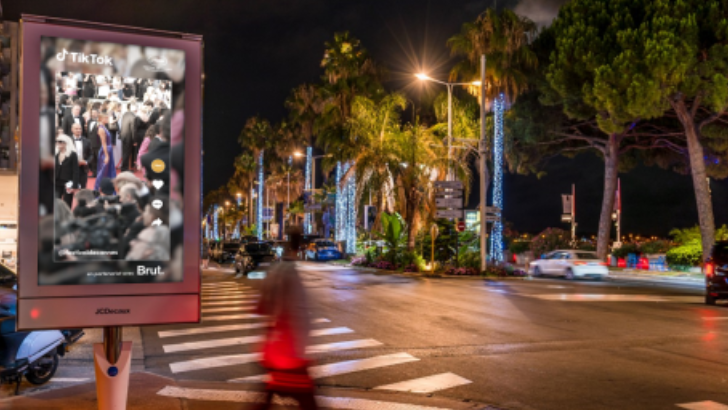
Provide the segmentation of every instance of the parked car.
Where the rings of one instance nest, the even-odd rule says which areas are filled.
[[[720,299],[724,299],[728,298],[728,241],[718,241],[712,248],[710,256],[704,266],[704,270],[706,282],[705,305],[715,305],[716,301]]]
[[[248,254],[244,245],[242,245],[236,253],[234,260],[234,267],[236,273],[242,273],[247,274],[254,266],[253,258]]]
[[[257,236],[249,235],[245,235],[240,238],[240,243],[243,244],[254,242],[256,242],[258,241],[258,237]]]
[[[594,252],[577,250],[557,250],[547,254],[541,259],[531,262],[529,270],[534,276],[548,275],[553,276],[562,276],[567,279],[571,280],[579,278],[586,278],[601,279],[609,275],[607,264],[600,260]]]
[[[220,242],[214,242],[210,244],[209,256],[211,260],[218,260],[220,256],[220,253],[222,249],[222,243]]]
[[[316,239],[307,246],[305,253],[306,259],[319,261],[328,260],[333,260],[342,259],[342,255],[335,243],[327,239]]]
[[[275,255],[274,249],[269,242],[253,242],[244,245],[245,251],[252,259],[254,265],[256,266],[262,262],[271,261],[274,259]]]
[[[218,257],[217,259],[218,263],[224,263],[234,258],[238,251],[242,245],[237,242],[224,242],[221,246],[218,252]]]

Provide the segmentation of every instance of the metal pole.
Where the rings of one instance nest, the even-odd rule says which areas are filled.
[[[122,336],[122,328],[118,326],[111,327],[103,327],[103,344],[106,360],[112,365],[116,364],[120,355]]]
[[[485,271],[487,267],[487,227],[486,214],[488,177],[486,152],[486,112],[485,81],[486,77],[485,73],[486,63],[486,58],[483,54],[481,57],[481,88],[480,121],[481,135],[479,147],[480,163],[480,245],[481,267],[481,272]]]
[[[621,242],[621,182],[619,178],[618,180],[618,187],[617,185],[618,197],[617,216],[617,228],[616,226],[617,240],[619,242]]]
[[[447,85],[448,91],[448,130],[447,151],[448,167],[447,180],[452,180],[451,175],[452,171],[451,162],[451,156],[452,134],[452,101],[453,85],[448,83]]]
[[[571,203],[572,207],[571,212],[571,230],[572,242],[575,246],[576,242],[576,238],[575,231],[576,227],[575,216],[575,184],[572,184],[572,199]]]

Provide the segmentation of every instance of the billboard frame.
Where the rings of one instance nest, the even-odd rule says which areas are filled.
[[[200,267],[201,232],[202,106],[204,73],[202,37],[198,35],[23,14],[20,21],[21,30],[20,117],[20,173],[19,226],[22,230],[18,240],[18,301],[17,326],[19,330],[142,325],[199,322],[201,318],[200,303],[201,272]],[[41,50],[40,45],[41,37],[55,37],[183,50],[185,55],[184,161],[185,165],[183,223],[183,281],[121,284],[49,285],[39,286],[38,277],[39,218],[38,214],[39,192],[39,127]]]

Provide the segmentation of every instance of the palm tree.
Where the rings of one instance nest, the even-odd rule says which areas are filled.
[[[450,75],[452,80],[461,79],[468,81],[480,80],[479,71],[481,55],[485,55],[487,60],[486,73],[487,97],[491,100],[500,93],[504,93],[509,101],[513,101],[528,88],[528,72],[538,67],[538,58],[530,46],[538,34],[538,26],[528,18],[520,16],[507,8],[500,11],[489,8],[473,22],[463,24],[460,33],[450,38],[447,43],[453,55],[464,56],[466,59],[457,64],[452,70]],[[472,92],[477,93],[480,87],[473,87]]]

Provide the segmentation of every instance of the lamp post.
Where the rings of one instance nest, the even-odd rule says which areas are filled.
[[[447,149],[448,171],[447,176],[447,180],[452,180],[452,169],[451,165],[452,157],[451,150],[452,152],[452,142],[453,138],[452,133],[452,95],[454,86],[476,85],[480,85],[480,82],[446,82],[432,78],[423,73],[418,73],[414,75],[421,81],[429,81],[446,86],[448,91],[448,126]]]

